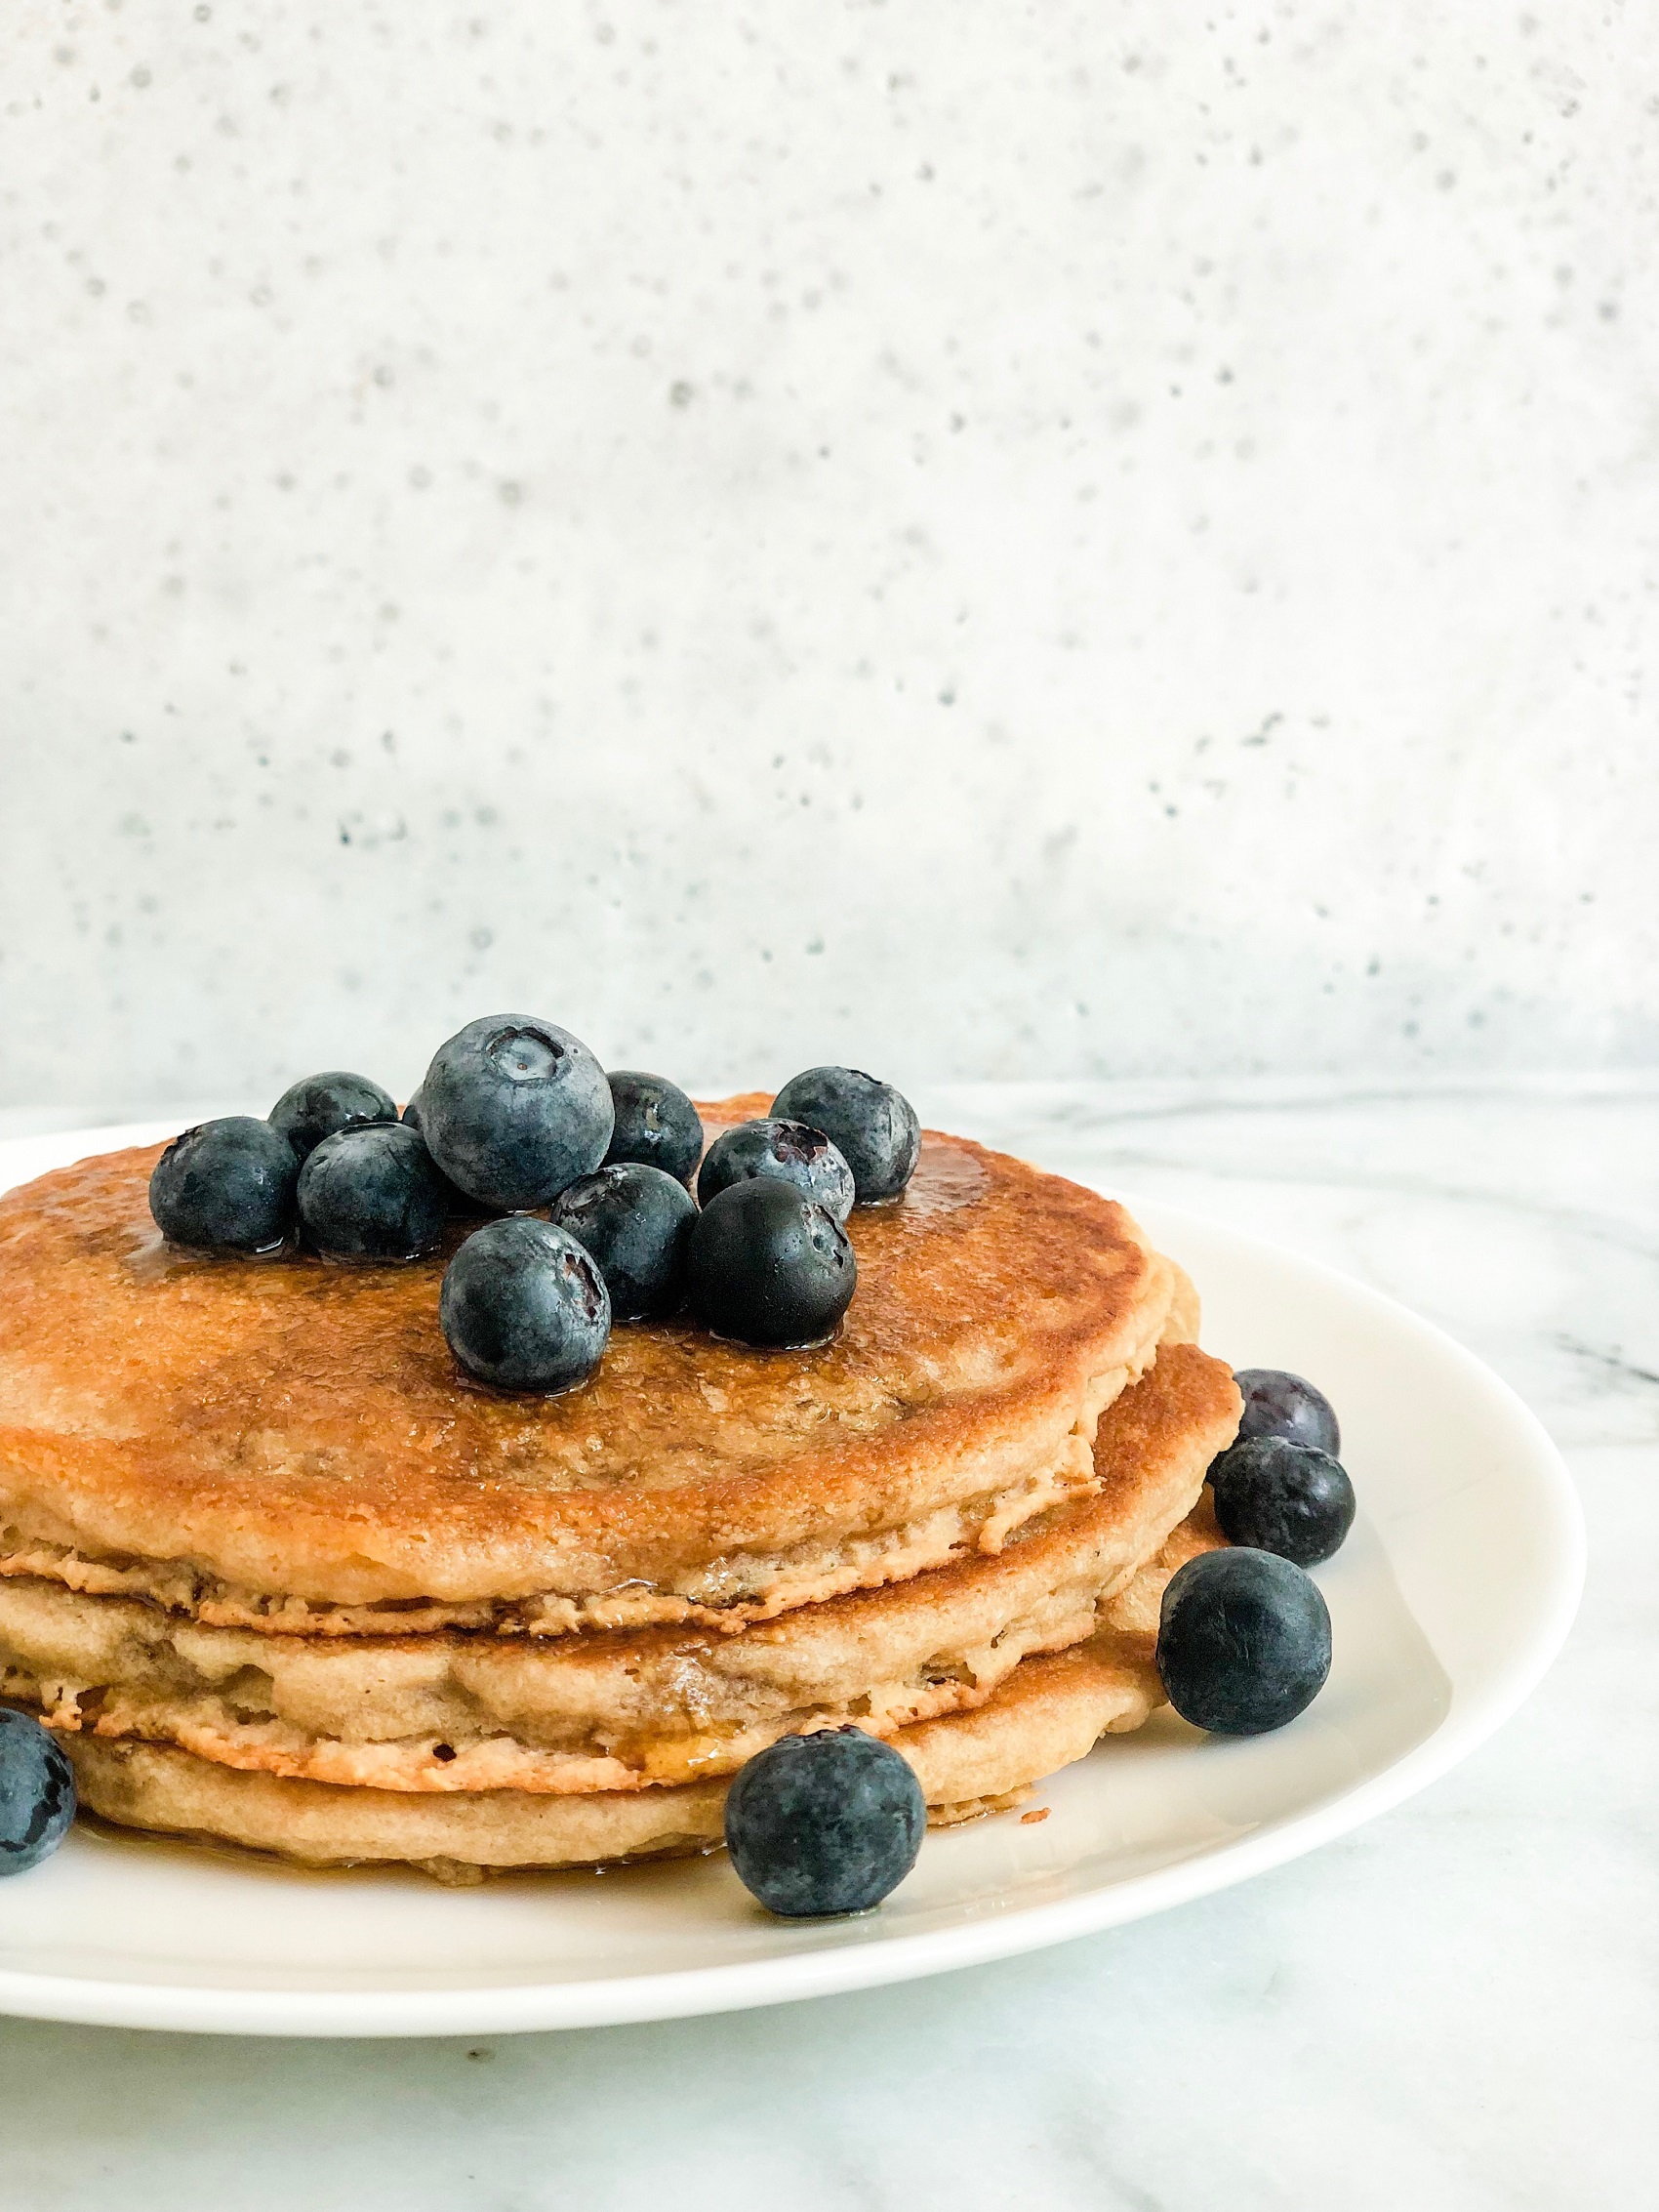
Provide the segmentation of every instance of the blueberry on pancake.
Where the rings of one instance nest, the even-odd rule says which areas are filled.
[[[850,1304],[858,1278],[857,1260],[845,1231],[829,1211],[789,1183],[763,1178],[733,1183],[705,1206],[691,1234],[688,1267],[690,1304],[698,1319],[715,1334],[750,1345],[801,1347],[826,1342]]]
[[[603,1165],[634,1163],[659,1168],[683,1183],[689,1182],[703,1153],[703,1123],[691,1098],[667,1079],[638,1070],[612,1070],[608,1077],[615,1118],[613,1132]]]
[[[823,1207],[843,1224],[855,1204],[854,1173],[838,1148],[821,1131],[797,1121],[764,1117],[739,1126],[718,1136],[705,1157],[698,1177],[698,1200],[705,1208],[722,1191],[743,1179],[767,1178],[792,1184],[805,1196]]]
[[[601,1165],[613,1134],[614,1111],[609,1084],[595,1055],[568,1031],[536,1017],[504,1014],[472,1021],[438,1048],[420,1088],[422,1131],[438,1167],[469,1197],[506,1211],[545,1206],[570,1183]]]
[[[444,1181],[417,1128],[395,1122],[351,1127],[325,1138],[306,1159],[298,1183],[298,1208],[303,1238],[318,1253],[366,1260],[410,1260],[436,1248],[442,1237],[447,1210]]]
[[[920,1126],[915,1110],[900,1091],[857,1069],[827,1066],[804,1071],[788,1082],[773,1101],[772,1114],[803,1122],[827,1134],[851,1166],[860,1205],[882,1203],[897,1196],[910,1181],[919,1157]]]
[[[349,1128],[397,1122],[398,1110],[390,1095],[371,1080],[349,1071],[331,1071],[302,1080],[289,1087],[273,1107],[268,1118],[271,1126],[287,1137],[302,1163],[325,1138]]]
[[[287,1138],[265,1122],[242,1116],[221,1118],[184,1131],[166,1148],[149,1177],[148,1194],[152,1217],[169,1241],[195,1248],[258,1253],[278,1249],[292,1231],[300,1162]]]
[[[531,1216],[520,1215],[486,1224],[466,1239],[444,1273],[439,1307],[442,1331],[459,1363],[475,1378],[505,1390],[551,1394],[568,1390],[596,1369],[610,1331],[611,1307],[603,1276],[587,1249],[563,1230]]]
[[[697,1217],[697,1207],[683,1183],[659,1168],[632,1161],[609,1164],[565,1188],[549,1208],[549,1219],[584,1245],[601,1269],[610,1295],[613,1322],[631,1322],[665,1318],[684,1303],[689,1240]]]

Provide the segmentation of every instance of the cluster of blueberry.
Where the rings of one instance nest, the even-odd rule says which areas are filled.
[[[1356,1509],[1352,1482],[1335,1456],[1341,1442],[1336,1413],[1324,1396],[1303,1378],[1281,1371],[1245,1369],[1234,1375],[1245,1401],[1237,1438],[1212,1464],[1207,1475],[1217,1522],[1233,1548],[1198,1555],[1172,1576],[1162,1602],[1156,1662],[1165,1693],[1183,1718],[1214,1734],[1254,1735],[1280,1727],[1304,1710],[1323,1686],[1331,1664],[1331,1624],[1324,1597],[1306,1570],[1331,1558],[1348,1536]]]
[[[378,1084],[339,1071],[292,1086],[265,1120],[230,1116],[185,1131],[167,1148],[150,1178],[150,1209],[167,1238],[192,1248],[264,1254],[299,1244],[347,1261],[405,1261],[434,1250],[453,1215],[493,1215],[464,1241],[443,1274],[439,1320],[456,1358],[471,1375],[500,1389],[551,1393],[577,1385],[597,1366],[613,1323],[664,1318],[685,1306],[714,1333],[752,1345],[801,1347],[827,1339],[851,1302],[858,1268],[844,1225],[854,1204],[878,1204],[902,1193],[917,1162],[920,1125],[902,1093],[856,1069],[816,1067],[786,1084],[768,1116],[726,1131],[703,1157],[704,1128],[689,1096],[662,1078],[634,1071],[605,1072],[590,1050],[562,1027],[531,1017],[500,1016],[473,1021],[441,1046],[404,1113]]]
[[[1232,1547],[1192,1558],[1170,1578],[1162,1602],[1155,1662],[1165,1693],[1181,1717],[1212,1734],[1254,1735],[1281,1727],[1306,1708],[1326,1681],[1331,1663],[1331,1623],[1324,1598],[1306,1570],[1332,1557],[1347,1536],[1356,1510],[1352,1483],[1335,1456],[1341,1437],[1335,1410],[1312,1384],[1283,1371],[1246,1370],[1235,1374],[1245,1402],[1238,1438],[1207,1470],[1216,1517]],[[870,1909],[889,1894],[914,1864],[925,1826],[925,1802],[912,1769],[893,1746],[849,1727],[782,1739],[749,1761],[733,1782],[726,1800],[725,1835],[733,1865],[746,1886],[775,1914],[823,1916]]]

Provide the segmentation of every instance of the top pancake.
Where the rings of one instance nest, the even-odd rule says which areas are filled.
[[[401,1632],[447,1624],[532,1629],[752,1618],[937,1566],[970,1544],[993,1550],[1012,1527],[1094,1483],[1090,1445],[1101,1409],[1150,1365],[1161,1333],[1192,1333],[1175,1273],[1111,1201],[966,1141],[926,1132],[916,1176],[901,1201],[852,1215],[860,1286],[838,1335],[817,1351],[758,1351],[717,1340],[686,1321],[617,1329],[591,1380],[557,1399],[502,1396],[458,1373],[437,1324],[441,1256],[405,1267],[342,1267],[296,1254],[263,1261],[184,1253],[163,1244],[147,1211],[147,1180],[158,1147],[89,1159],[0,1199],[0,1571],[47,1574],[88,1590],[135,1590],[205,1619],[320,1632]],[[716,1124],[765,1109],[750,1097],[705,1110]]]

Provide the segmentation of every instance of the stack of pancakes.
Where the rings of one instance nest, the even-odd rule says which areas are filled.
[[[1234,1436],[1240,1402],[1228,1370],[1196,1349],[1193,1289],[1115,1204],[1011,1159],[929,1131],[905,1197],[851,1216],[859,1290],[835,1339],[813,1351],[759,1351],[711,1338],[688,1321],[618,1329],[592,1380],[558,1399],[504,1397],[458,1374],[436,1321],[442,1257],[405,1267],[343,1267],[297,1255],[251,1261],[167,1248],[147,1214],[148,1149],[86,1160],[0,1202],[0,1693],[59,1731],[89,1809],[124,1825],[228,1840],[309,1863],[413,1862],[451,1878],[704,1849],[719,1839],[725,1785],[744,1761],[784,1733],[853,1723],[892,1741],[915,1769],[936,1822],[999,1808],[1162,1700],[1152,1658],[1161,1587],[1182,1558],[1220,1540],[1198,1501],[1207,1464]],[[766,1108],[747,1097],[703,1110],[713,1130]]]

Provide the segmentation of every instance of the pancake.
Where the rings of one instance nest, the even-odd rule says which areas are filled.
[[[708,1852],[721,1841],[725,1781],[718,1777],[675,1787],[556,1796],[512,1789],[438,1795],[339,1785],[238,1770],[172,1746],[76,1734],[62,1737],[86,1809],[119,1825],[252,1849],[308,1866],[411,1863],[446,1881],[476,1880],[487,1869],[551,1868]],[[890,1739],[918,1774],[933,1825],[950,1825],[1021,1803],[1035,1782],[1087,1754],[1104,1735],[1134,1731],[1164,1701],[1154,1663],[1156,1622],[1163,1587],[1184,1560],[1224,1542],[1205,1499],[1106,1609],[1104,1626],[1088,1641],[1056,1654],[1025,1659],[983,1706],[904,1728]]]
[[[677,1322],[616,1330],[595,1377],[559,1399],[510,1397],[475,1387],[456,1371],[436,1320],[442,1255],[407,1266],[344,1267],[294,1253],[263,1261],[183,1253],[158,1238],[145,1202],[154,1147],[85,1160],[0,1199],[0,1574],[47,1579],[96,1595],[144,1597],[203,1624],[283,1633],[403,1636],[449,1627],[547,1633],[677,1622],[728,1627],[935,1569],[971,1550],[994,1554],[1022,1525],[1095,1487],[1091,1445],[1100,1413],[1196,1321],[1190,1287],[1113,1202],[967,1141],[926,1132],[916,1174],[902,1200],[852,1215],[860,1287],[836,1338],[815,1351],[751,1351]],[[715,1127],[765,1105],[741,1098],[705,1112]]]
[[[730,1772],[782,1734],[853,1721],[878,1735],[988,1701],[1025,1657],[1080,1643],[1102,1626],[1106,1608],[1194,1504],[1211,1459],[1234,1437],[1240,1402],[1229,1369],[1190,1345],[1174,1345],[1105,1413],[1094,1443],[1096,1492],[1028,1522],[997,1555],[977,1554],[904,1582],[817,1604],[726,1636],[661,1628],[539,1639],[449,1631],[397,1639],[275,1637],[183,1620],[137,1600],[86,1596],[40,1578],[0,1583],[0,1694],[39,1710],[58,1731],[169,1743],[234,1768],[343,1785],[454,1794],[509,1788],[549,1795],[636,1789]]]
[[[481,1868],[552,1868],[709,1851],[721,1840],[725,1780],[657,1789],[552,1796],[514,1789],[454,1794],[427,1794],[341,1786],[238,1770],[171,1746],[79,1735],[63,1738],[85,1807],[116,1824],[244,1846],[308,1865],[408,1862],[450,1880]],[[1019,1803],[1033,1782],[1087,1754],[1102,1735],[1139,1728],[1163,1698],[1145,1639],[1108,1633],[1065,1652],[1024,1660],[988,1702],[969,1712],[915,1724],[890,1739],[918,1774],[933,1824],[951,1824]]]

